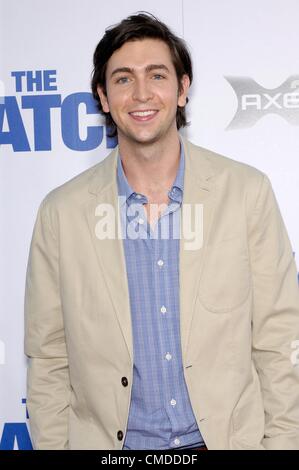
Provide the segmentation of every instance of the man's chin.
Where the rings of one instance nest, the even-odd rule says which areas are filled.
[[[157,142],[161,139],[161,135],[158,133],[151,135],[143,136],[136,134],[119,134],[119,136],[128,142],[134,143],[138,145],[149,145],[153,144]]]

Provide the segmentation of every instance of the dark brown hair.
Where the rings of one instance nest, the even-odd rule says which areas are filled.
[[[120,22],[119,24],[111,26],[105,30],[105,34],[96,47],[93,58],[93,62],[94,68],[92,74],[91,86],[94,99],[97,101],[100,113],[106,117],[106,125],[109,130],[109,137],[115,137],[117,134],[117,128],[110,113],[104,113],[97,91],[98,85],[102,88],[105,95],[107,96],[106,83],[106,72],[108,60],[117,49],[121,48],[123,44],[129,41],[141,40],[146,38],[159,39],[165,42],[169,47],[171,54],[173,64],[175,68],[178,82],[178,94],[182,92],[181,80],[184,74],[188,74],[191,85],[193,77],[191,57],[184,40],[178,37],[162,22],[153,15],[147,12],[140,12],[139,14],[130,16]],[[186,118],[185,107],[178,107],[176,116],[177,128],[185,127],[188,124]],[[185,102],[188,103],[188,97]]]

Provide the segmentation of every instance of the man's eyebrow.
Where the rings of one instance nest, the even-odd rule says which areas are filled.
[[[167,73],[171,73],[170,72],[167,66],[163,64],[148,64],[150,65],[146,66],[145,71],[147,73],[153,70],[163,70],[167,72]],[[110,76],[110,78],[116,74],[119,73],[129,73],[133,74],[134,73],[134,69],[133,68],[125,67],[120,67],[118,68],[114,69]]]

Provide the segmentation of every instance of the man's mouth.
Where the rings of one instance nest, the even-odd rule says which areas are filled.
[[[145,110],[143,111],[134,111],[129,113],[132,118],[139,121],[147,121],[153,118],[158,112],[158,110]]]

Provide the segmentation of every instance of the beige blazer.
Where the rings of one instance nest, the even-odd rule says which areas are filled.
[[[185,171],[183,204],[203,204],[203,246],[195,250],[185,249],[185,234],[180,241],[180,321],[182,354],[185,380],[198,426],[209,449],[299,449],[299,367],[294,365],[294,341],[299,339],[299,296],[296,268],[290,243],[268,178],[258,170],[196,146],[184,139]],[[49,193],[41,203],[34,228],[27,271],[25,302],[25,353],[29,357],[27,401],[33,445],[37,449],[122,449],[127,425],[133,374],[133,346],[129,298],[122,238],[100,239],[97,234],[100,203],[118,207],[116,170],[118,147],[101,162]],[[115,229],[119,228],[119,218],[115,211]]]

